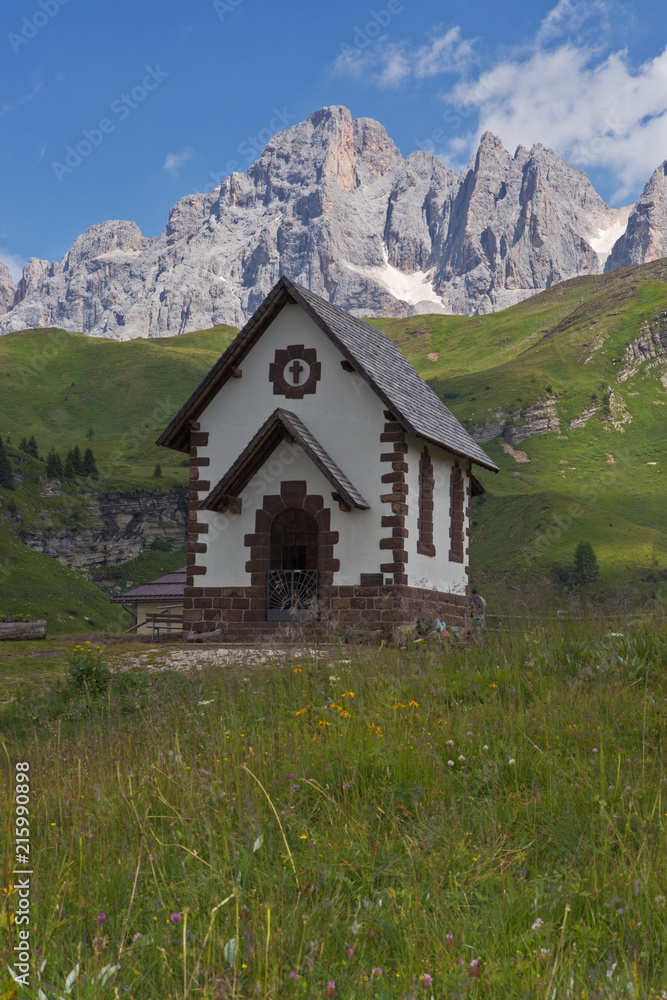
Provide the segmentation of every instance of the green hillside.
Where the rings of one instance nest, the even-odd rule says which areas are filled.
[[[556,563],[569,562],[578,541],[592,541],[605,577],[612,578],[629,569],[663,570],[667,565],[667,511],[665,470],[667,419],[667,260],[650,264],[568,281],[503,312],[477,317],[426,316],[372,321],[387,333],[463,424],[475,434],[505,414],[511,427],[525,423],[525,409],[538,403],[551,405],[560,425],[559,430],[528,437],[515,446],[515,458],[498,438],[482,444],[502,472],[479,475],[489,495],[474,502],[473,568],[487,576],[542,574]],[[640,363],[626,376],[625,352],[629,343],[649,330],[662,335],[662,356]],[[570,425],[588,411],[593,411],[583,426]]]
[[[43,455],[53,446],[63,453],[77,444],[83,450],[91,444],[106,488],[123,488],[129,485],[155,485],[151,478],[156,462],[161,463],[167,486],[185,480],[179,468],[183,456],[156,446],[154,440],[238,331],[230,327],[217,327],[210,330],[168,338],[140,339],[121,342],[51,329],[13,333],[0,338],[0,390],[2,394],[0,432],[13,443],[34,434]],[[92,441],[85,436],[92,427]]]
[[[591,541],[599,558],[602,584],[641,578],[660,583],[667,568],[667,509],[664,472],[667,407],[667,260],[597,276],[573,279],[502,312],[478,317],[425,315],[402,319],[374,319],[470,431],[484,440],[483,446],[502,471],[479,475],[488,493],[473,503],[473,572],[489,588],[547,578],[555,565],[570,562],[578,541]],[[95,489],[168,488],[187,479],[182,455],[154,445],[157,436],[235,335],[233,328],[221,327],[177,337],[117,342],[54,330],[30,331],[0,337],[1,434],[18,471],[26,474],[26,485],[0,494],[0,546],[12,556],[12,579],[46,579],[53,561],[29,552],[14,539],[19,528],[42,519],[45,506],[54,525],[76,522],[79,492],[90,485],[77,480],[66,485],[60,498],[39,499],[43,464],[17,450],[19,439],[35,435],[42,458],[52,446],[63,454],[75,445],[93,448],[101,475]],[[535,405],[548,415],[551,431],[531,434],[511,446],[488,428],[495,423],[520,434]],[[656,357],[627,368],[625,352],[632,340],[651,333]],[[136,582],[159,563],[169,569],[181,555],[144,557],[128,574]],[[103,592],[63,567],[57,567],[78,585],[93,588],[97,599],[107,602]],[[163,475],[155,480],[152,472],[159,461]],[[103,621],[100,609],[88,617]]]

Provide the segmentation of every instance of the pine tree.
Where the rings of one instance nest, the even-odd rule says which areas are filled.
[[[64,468],[63,477],[65,479],[74,479],[77,475],[73,452],[70,450],[67,455]]]
[[[28,453],[29,448],[28,447],[28,442],[26,438],[25,437],[21,439],[21,441],[19,445],[20,450],[24,451],[24,452]]]
[[[86,436],[87,440],[92,441],[92,440],[94,436],[94,430],[92,426],[90,426],[86,432]]]
[[[599,567],[596,555],[590,542],[580,542],[575,550],[574,563],[574,572],[575,578],[578,583],[585,584],[594,582],[598,578],[599,572]]]
[[[46,475],[51,478],[58,479],[63,478],[63,467],[61,459],[58,453],[52,448],[46,459]]]
[[[33,434],[27,443],[26,452],[39,460],[40,457],[37,443],[34,435]]]
[[[76,445],[72,453],[74,466],[76,475],[84,475],[83,465],[83,461],[80,450],[78,445]]]
[[[7,489],[13,489],[14,485],[11,464],[6,452],[1,437],[0,439],[0,487]]]
[[[83,475],[96,480],[99,479],[99,475],[93,451],[89,448],[87,448],[83,458]]]
[[[152,476],[156,479],[161,478],[162,474],[161,465],[157,463],[153,472]]]

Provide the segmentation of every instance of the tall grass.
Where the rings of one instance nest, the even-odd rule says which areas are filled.
[[[622,636],[556,626],[520,636],[487,639],[482,646],[445,651],[422,644],[405,651],[382,648],[304,649],[263,666],[115,678],[103,698],[68,687],[42,695],[24,691],[0,715],[9,762],[29,759],[33,779],[33,975],[30,995],[37,996],[39,966],[45,995],[74,997],[195,998],[303,997],[392,998],[426,997],[561,998],[666,997],[667,976],[665,703],[667,658],[664,629],[646,625]],[[1,956],[10,963],[16,930],[5,915]],[[6,915],[15,900],[7,881]],[[6,760],[3,785],[12,787]]]

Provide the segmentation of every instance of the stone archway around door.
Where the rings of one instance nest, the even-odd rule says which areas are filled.
[[[311,519],[317,529],[317,546],[316,565],[307,567],[317,571],[318,581],[318,598],[325,601],[333,582],[333,576],[340,568],[340,561],[334,557],[334,546],[339,542],[339,533],[330,529],[331,510],[324,506],[324,498],[319,495],[308,494],[306,481],[287,481],[280,484],[280,495],[265,496],[261,508],[255,512],[255,533],[245,535],[244,543],[250,550],[250,557],[245,567],[251,578],[250,596],[252,616],[255,621],[266,620],[267,608],[267,575],[278,560],[278,531],[282,532],[291,523],[292,530],[298,526],[299,515],[295,511],[301,511]],[[291,529],[292,540],[287,543],[308,548],[308,541],[302,531],[301,541]],[[310,553],[306,552],[305,559],[313,562],[315,556],[311,537]],[[279,517],[278,529],[273,538],[273,559],[272,554],[272,528]],[[300,524],[303,529],[307,523],[306,518],[302,516]]]

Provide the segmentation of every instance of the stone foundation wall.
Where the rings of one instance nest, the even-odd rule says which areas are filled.
[[[401,585],[376,586],[331,586],[320,589],[318,621],[312,623],[314,631],[339,627],[363,630],[380,630],[388,636],[398,626],[415,622],[418,617],[443,618],[448,625],[463,627],[469,597]],[[266,622],[266,587],[261,585],[241,587],[186,587],[184,605],[184,634],[210,628],[220,629],[231,639],[250,639],[255,635],[272,634],[293,623]]]

